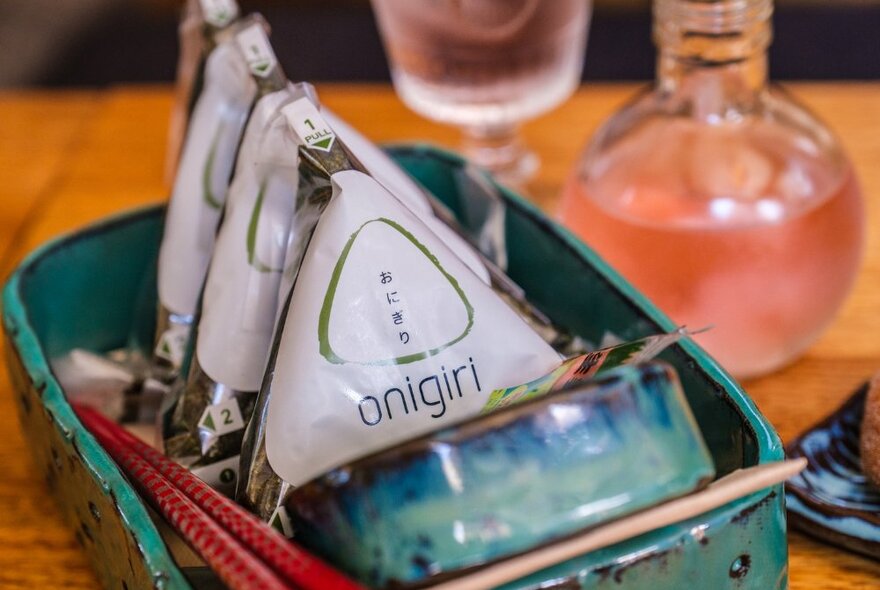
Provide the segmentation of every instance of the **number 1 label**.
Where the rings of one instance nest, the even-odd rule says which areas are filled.
[[[336,135],[321,115],[317,107],[307,98],[302,97],[282,108],[282,112],[286,118],[289,125],[303,144],[311,148],[329,152],[335,141]]]

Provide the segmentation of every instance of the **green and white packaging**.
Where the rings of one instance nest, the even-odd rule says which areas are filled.
[[[223,205],[225,201],[236,153],[245,123],[256,93],[256,85],[249,71],[248,66],[231,36],[219,42],[207,61],[203,87],[194,109],[168,208],[159,256],[158,283],[160,309],[155,356],[175,369],[179,369],[199,295],[210,259]]]
[[[264,96],[256,105],[242,143],[235,175],[229,191],[224,220],[218,235],[204,291],[196,345],[196,357],[203,370],[215,381],[237,390],[256,392],[260,386],[275,320],[274,310],[278,307],[278,289],[290,232],[298,181],[296,153],[297,146],[286,131],[279,107],[292,99],[288,89]]]
[[[239,455],[244,426],[252,411],[263,373],[274,324],[279,284],[295,200],[298,178],[295,158],[284,161],[278,154],[296,153],[296,146],[284,128],[278,108],[291,98],[288,91],[284,90],[265,95],[256,103],[240,148],[234,178],[230,186],[223,221],[219,231],[203,292],[195,340],[194,358],[184,387],[179,390],[173,411],[164,428],[164,445],[167,454],[179,462],[200,472],[209,484],[231,494],[239,465],[228,460]],[[231,465],[219,470],[206,468],[220,462]]]
[[[307,244],[278,330],[276,354],[263,388],[267,393],[266,448],[269,465],[287,484],[296,486],[335,466],[405,439],[479,413],[493,389],[514,385],[543,375],[558,365],[560,358],[433,230],[375,179],[359,170],[341,169],[329,176],[331,193]],[[333,144],[342,141],[307,97],[283,108],[291,127],[304,146],[303,151],[319,161],[324,153],[332,159]]]
[[[198,308],[200,332],[186,343],[186,356],[194,356],[185,382],[177,380],[162,412],[161,429],[166,454],[187,467],[212,486],[230,495],[234,492],[238,471],[238,459],[244,427],[253,407],[269,343],[262,343],[261,335],[272,330],[279,274],[282,267],[298,179],[295,163],[273,157],[297,148],[286,133],[279,133],[272,120],[278,120],[278,108],[291,97],[285,92],[283,75],[269,47],[263,24],[257,20],[235,32],[235,46],[258,88],[258,97],[237,153],[236,172],[223,207],[223,221],[219,229]],[[189,347],[195,346],[203,350],[192,351]]]
[[[236,0],[188,0],[184,5],[178,29],[179,53],[176,73],[175,94],[169,125],[168,143],[166,153],[165,177],[169,185],[173,183],[188,122],[198,91],[202,85],[205,61],[215,45],[213,39],[214,35],[234,23],[240,13]]]
[[[327,109],[321,109],[321,114],[352,155],[360,162],[371,176],[397,198],[425,223],[477,274],[486,282],[490,281],[489,273],[478,251],[435,214],[437,204],[432,204],[426,192],[383,151],[345,121]]]

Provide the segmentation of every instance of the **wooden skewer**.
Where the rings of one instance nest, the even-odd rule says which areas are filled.
[[[433,586],[431,590],[481,590],[499,586],[550,566],[659,528],[680,522],[721,506],[736,499],[782,482],[799,473],[806,467],[806,459],[775,462],[739,470],[719,479],[700,492],[671,501],[581,534],[569,539],[487,567],[468,575]]]

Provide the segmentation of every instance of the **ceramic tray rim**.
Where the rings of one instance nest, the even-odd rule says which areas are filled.
[[[146,568],[154,580],[165,579],[171,587],[185,589],[190,587],[149,515],[146,505],[101,445],[83,425],[68,402],[63,390],[48,362],[47,356],[33,328],[21,289],[22,280],[55,252],[77,241],[154,214],[158,206],[149,205],[121,212],[50,240],[29,253],[10,275],[3,289],[2,298],[3,327],[12,353],[17,356],[36,390],[41,392],[41,399],[53,425],[63,439],[79,448],[84,467],[100,488],[112,496],[117,513],[129,530],[142,555]]]

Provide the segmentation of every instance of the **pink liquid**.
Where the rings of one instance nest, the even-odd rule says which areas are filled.
[[[757,162],[765,166],[766,188],[761,190],[761,172],[747,163],[742,182],[752,182],[756,191],[745,210],[725,199],[703,199],[694,188],[694,179],[681,183],[679,192],[670,192],[669,174],[677,168],[672,161],[636,170],[625,190],[612,198],[607,189],[616,187],[613,172],[594,185],[575,177],[565,190],[561,214],[564,222],[675,321],[695,329],[712,324],[714,329],[696,338],[723,366],[740,378],[769,372],[798,356],[822,333],[843,301],[852,284],[859,265],[863,235],[863,214],[858,184],[850,169],[833,183],[820,169],[808,170],[801,188],[825,188],[824,194],[799,195],[769,198],[776,168],[772,159]],[[726,171],[708,180],[709,184],[724,184]],[[702,174],[711,173],[711,163],[702,163]],[[676,158],[675,148],[669,148],[665,157]]]

